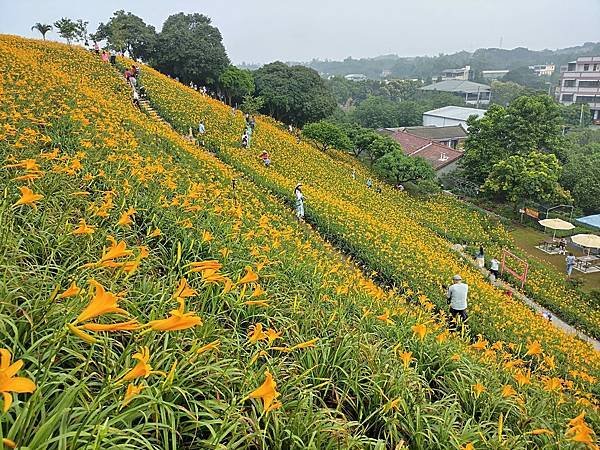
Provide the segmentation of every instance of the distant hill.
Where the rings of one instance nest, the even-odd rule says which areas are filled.
[[[584,45],[553,50],[547,49],[538,51],[520,47],[509,50],[497,48],[482,48],[472,52],[462,51],[448,55],[409,57],[401,57],[397,55],[384,55],[371,58],[354,59],[350,57],[340,61],[321,60],[315,59],[309,62],[289,62],[289,64],[300,64],[313,68],[325,76],[334,75],[344,75],[352,73],[361,73],[372,79],[381,79],[384,71],[390,71],[386,77],[427,79],[436,76],[444,69],[462,67],[467,64],[471,65],[474,71],[497,69],[513,69],[518,67],[537,64],[554,63],[558,67],[579,56],[600,55],[600,42],[588,42]]]

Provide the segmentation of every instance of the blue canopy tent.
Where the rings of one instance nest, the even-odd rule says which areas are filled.
[[[596,215],[591,215],[583,217],[577,218],[576,221],[583,224],[593,227],[597,229],[600,229],[600,214],[594,214]]]

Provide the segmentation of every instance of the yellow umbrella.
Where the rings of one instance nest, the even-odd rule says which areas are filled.
[[[573,224],[558,218],[548,219],[540,220],[538,223],[546,228],[554,229],[553,240],[556,234],[556,230],[570,230],[576,228]]]
[[[591,248],[600,248],[600,236],[595,235],[591,234],[579,234],[571,237],[571,240],[575,243],[584,247]]]

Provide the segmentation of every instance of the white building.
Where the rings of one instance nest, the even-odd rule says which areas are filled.
[[[482,73],[482,78],[488,81],[497,80],[505,76],[509,71],[508,69],[503,69],[501,70],[483,70]]]
[[[481,109],[453,106],[448,106],[423,113],[423,126],[442,126],[461,125],[466,129],[468,128],[467,123],[468,118],[473,115],[479,118],[483,116],[486,112],[486,110]]]
[[[367,76],[363,74],[348,74],[344,76],[345,79],[351,81],[363,81],[367,80]]]
[[[562,66],[560,83],[557,89],[557,94],[559,102],[564,105],[579,104],[588,104],[590,108],[592,116],[592,120],[596,123],[600,124],[600,56],[594,56],[592,57],[580,57],[575,61],[569,62],[567,66]]]
[[[529,66],[529,69],[533,70],[538,76],[550,76],[554,73],[555,69],[555,64],[543,64],[541,65],[537,65]]]
[[[435,83],[419,88],[424,91],[439,91],[452,93],[464,99],[465,103],[478,106],[489,104],[491,97],[491,90],[490,86],[483,84],[455,79],[453,80],[448,80]]]
[[[472,70],[470,65],[465,66],[465,67],[457,69],[446,69],[442,71],[441,76],[441,81],[452,80],[460,80],[467,81],[473,78]]]

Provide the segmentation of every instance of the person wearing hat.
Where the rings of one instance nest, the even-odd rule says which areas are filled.
[[[450,314],[455,321],[458,316],[463,323],[467,318],[467,307],[468,285],[462,282],[462,278],[459,274],[453,275],[453,284],[447,289],[447,299],[450,306]]]
[[[301,189],[302,187],[302,183],[298,183],[294,189],[294,193],[296,201],[296,215],[299,221],[304,219],[304,197]]]

